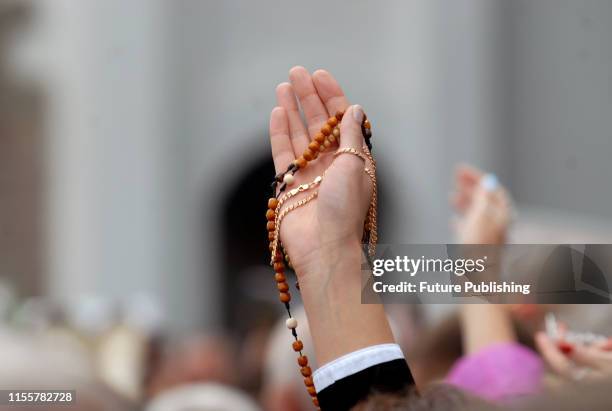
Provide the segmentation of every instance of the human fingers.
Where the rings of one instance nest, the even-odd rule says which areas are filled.
[[[320,128],[327,120],[330,115],[327,111],[317,91],[310,73],[304,67],[296,66],[291,69],[289,73],[289,78],[296,96],[303,111],[310,137],[313,138]]]
[[[338,82],[336,80],[327,70],[318,70],[313,73],[312,78],[314,84],[317,90],[318,94],[326,108],[328,113],[332,115],[339,111],[345,111],[349,105],[349,102]]]
[[[612,361],[612,355],[608,352],[602,350],[595,347],[577,344],[575,347],[570,357],[577,364],[584,367],[588,367],[599,370],[610,368]]]
[[[571,378],[573,367],[572,362],[562,353],[554,342],[543,332],[538,332],[535,337],[536,345],[543,358],[552,370],[563,377]]]
[[[347,109],[342,119],[340,126],[340,130],[341,136],[339,145],[339,149],[353,149],[361,152],[364,142],[361,126],[365,115],[363,109],[360,105],[353,105]]]
[[[286,109],[292,146],[295,157],[300,156],[302,152],[306,149],[309,143],[309,136],[302,120],[294,91],[292,85],[288,83],[282,83],[277,86],[276,91],[277,105]]]
[[[472,201],[474,191],[478,186],[483,173],[477,168],[467,164],[461,164],[456,167],[454,175],[454,191],[451,198],[451,203],[457,212],[462,213],[468,208]]]
[[[290,137],[289,132],[289,123],[286,110],[282,107],[275,107],[270,114],[269,129],[269,133],[273,160],[276,172],[277,173],[284,172],[287,168],[295,159]]]

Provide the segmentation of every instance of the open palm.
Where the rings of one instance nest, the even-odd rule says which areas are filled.
[[[318,197],[304,206],[291,211],[283,220],[280,232],[281,241],[290,258],[298,276],[308,272],[316,272],[324,249],[345,243],[356,245],[360,242],[365,218],[372,193],[372,188],[369,178],[364,172],[365,162],[358,157],[350,154],[344,154],[334,157],[333,153],[338,147],[331,148],[296,173],[296,181],[289,189],[311,182],[318,176],[325,175],[318,189]],[[295,159],[300,157],[314,136],[329,117],[340,111],[347,110],[340,126],[341,135],[340,148],[349,147],[360,150],[364,144],[360,126],[362,122],[352,114],[361,110],[356,106],[349,107],[349,103],[338,83],[327,71],[319,70],[311,74],[302,67],[293,67],[289,73],[290,83],[280,83],[276,90],[277,106],[272,110],[270,120],[270,140],[276,173],[286,170]],[[284,206],[308,195],[310,191],[292,198]],[[301,120],[300,107],[306,123]]]

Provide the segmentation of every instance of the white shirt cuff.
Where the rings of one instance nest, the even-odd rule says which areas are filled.
[[[314,384],[317,392],[320,392],[337,381],[376,365],[395,360],[404,358],[403,352],[397,344],[381,344],[358,350],[338,358],[324,365],[315,371],[313,375]]]

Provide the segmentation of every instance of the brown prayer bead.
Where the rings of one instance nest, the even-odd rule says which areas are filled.
[[[284,258],[282,253],[281,252],[277,250],[277,251],[274,257],[274,262],[282,262]]]
[[[325,140],[324,145],[324,147],[329,148],[332,144],[329,140]]]
[[[275,233],[272,231],[268,231],[268,237],[269,241],[273,241],[275,237]]]
[[[336,112],[335,116],[338,121],[341,121],[343,117],[344,113],[343,111],[340,111]]]
[[[276,214],[274,210],[268,209],[266,213],[266,217],[268,221],[271,221],[275,219],[276,215]]]
[[[314,137],[314,141],[315,141],[321,144],[325,139],[325,134],[324,136],[321,132],[317,132]]]
[[[371,129],[371,125],[370,121],[366,119],[363,123],[363,126],[367,129]]]
[[[314,156],[314,154],[311,149],[306,149],[303,154],[302,157],[308,161],[309,161],[313,160]]]
[[[295,162],[299,168],[303,168],[302,169],[306,167],[308,162],[306,160],[304,157],[299,157]]]
[[[341,137],[340,136],[340,129],[337,127],[333,129],[332,135],[337,138]]]
[[[331,141],[329,142],[334,143],[337,139],[333,134],[328,136],[328,141]]]
[[[268,221],[266,226],[268,231],[274,231],[275,229],[275,222],[273,221]]]
[[[274,265],[274,271],[277,272],[284,272],[285,270],[285,266],[283,262],[275,262]]]
[[[287,303],[291,301],[291,297],[290,293],[286,292],[283,292],[279,294],[279,298],[282,303]]]
[[[299,365],[302,367],[304,367],[308,365],[308,360],[307,356],[299,356],[297,360]]]
[[[304,378],[304,382],[305,386],[310,387],[310,386],[314,386],[314,382],[312,377],[310,376]]]
[[[278,199],[274,198],[270,198],[268,201],[268,208],[272,210],[273,210],[277,207],[278,203]]]
[[[319,150],[320,144],[317,142],[316,141],[312,141],[308,146],[308,148],[314,152],[317,152]]]
[[[321,129],[321,133],[326,136],[328,136],[332,131],[332,127],[331,127],[327,124],[325,124]]]
[[[277,288],[279,292],[283,292],[283,293],[288,291],[289,289],[289,287],[287,283],[285,282],[280,282],[278,283],[277,284]]]
[[[286,277],[285,277],[284,273],[280,272],[282,273],[275,273],[275,280],[280,283],[280,282],[284,282],[286,281]]]
[[[295,340],[292,345],[294,350],[294,351],[298,352],[302,350],[303,348],[303,344],[301,340]]]
[[[307,377],[312,375],[312,371],[310,367],[308,366],[304,366],[306,367],[302,367],[300,371],[304,377]]]
[[[332,117],[331,117],[327,120],[327,124],[331,127],[334,128],[338,123],[338,119],[334,116]]]
[[[314,406],[319,407],[319,402],[317,398],[313,396],[312,400],[314,405]]]
[[[315,387],[311,386],[308,386],[307,389],[308,393],[312,396],[313,396],[313,397],[317,395]]]

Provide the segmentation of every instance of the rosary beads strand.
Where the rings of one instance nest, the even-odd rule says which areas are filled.
[[[277,174],[271,186],[272,190],[272,196],[268,201],[268,209],[266,213],[269,248],[271,255],[271,265],[274,269],[279,299],[284,305],[288,315],[286,324],[294,339],[292,346],[294,351],[299,354],[297,360],[307,390],[312,399],[314,405],[319,410],[319,403],[308,359],[302,352],[304,346],[297,333],[297,320],[292,316],[290,306],[291,296],[285,273],[284,259],[291,268],[289,256],[281,251],[282,247],[280,240],[280,226],[283,219],[287,214],[296,209],[303,206],[317,197],[319,191],[315,191],[306,197],[282,209],[283,204],[292,197],[318,186],[321,182],[325,173],[321,176],[316,177],[314,181],[308,184],[303,184],[285,193],[288,186],[292,185],[295,180],[294,174],[300,169],[305,168],[309,162],[315,160],[320,153],[332,147],[340,139],[340,130],[338,126],[344,115],[344,111],[339,111],[324,124],[300,157],[290,164],[286,171]],[[335,155],[345,152],[356,155],[371,163],[371,168],[364,168],[373,183],[373,192],[367,217],[364,223],[364,241],[368,241],[368,255],[373,256],[377,239],[377,229],[376,210],[377,204],[376,165],[371,153],[372,146],[370,140],[372,135],[370,121],[365,117],[361,127],[366,145],[363,149],[363,153],[351,148],[338,150]]]

